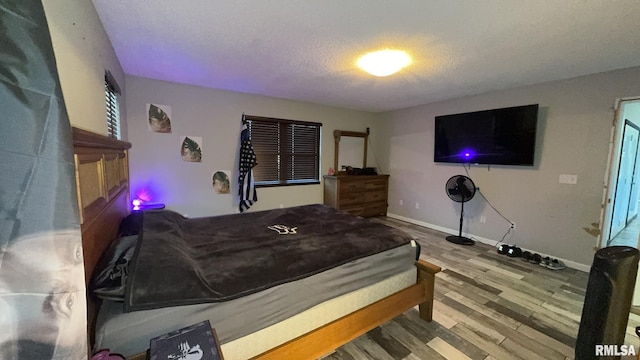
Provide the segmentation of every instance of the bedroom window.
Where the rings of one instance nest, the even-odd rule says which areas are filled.
[[[245,116],[251,136],[251,140],[256,156],[258,165],[253,168],[256,187],[308,184],[319,184],[320,138],[321,123],[251,116]]]
[[[105,74],[105,93],[106,105],[107,127],[107,135],[112,138],[121,139],[120,128],[119,99],[120,94],[120,90],[116,82],[111,73],[107,71]]]

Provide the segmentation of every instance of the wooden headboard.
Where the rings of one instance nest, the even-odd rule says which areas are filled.
[[[121,220],[130,213],[129,188],[128,148],[132,147],[130,143],[99,135],[81,129],[73,128],[73,140],[76,181],[82,236],[85,271],[85,282],[88,283],[99,259],[102,254],[116,237]],[[91,297],[87,296],[89,336],[89,344],[93,345],[93,332],[97,307]]]

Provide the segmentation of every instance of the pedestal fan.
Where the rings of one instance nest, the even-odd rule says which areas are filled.
[[[454,175],[446,183],[445,187],[446,193],[451,200],[461,203],[460,221],[459,230],[459,235],[446,236],[446,240],[453,243],[463,245],[474,245],[474,241],[466,237],[462,237],[462,233],[464,210],[464,203],[473,198],[476,192],[476,188],[474,183],[469,177],[462,175]]]

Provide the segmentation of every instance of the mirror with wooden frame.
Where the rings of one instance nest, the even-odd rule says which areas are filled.
[[[367,132],[358,132],[350,131],[334,130],[335,149],[334,160],[334,169],[336,174],[340,174],[345,172],[338,166],[348,166],[357,167],[362,163],[362,168],[366,168],[367,156],[367,148],[369,132],[367,128]],[[340,154],[340,147],[341,139],[344,143],[343,150],[343,154]],[[360,156],[356,154],[362,150],[362,160],[361,162],[356,159]]]

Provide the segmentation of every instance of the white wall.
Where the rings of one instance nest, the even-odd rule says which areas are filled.
[[[154,201],[165,203],[169,208],[192,217],[198,217],[234,213],[237,208],[237,157],[242,113],[262,116],[318,122],[323,123],[321,149],[321,173],[326,175],[334,160],[334,145],[333,130],[365,131],[370,126],[374,145],[379,134],[374,127],[378,115],[294,101],[178,84],[137,77],[126,76],[129,141],[133,144],[130,153],[130,171],[133,197],[144,188],[154,194]],[[258,188],[259,201],[249,211],[254,211],[275,208],[323,202],[323,188],[321,184],[262,188]],[[172,134],[155,133],[148,130],[146,103],[152,103],[171,106]],[[201,163],[185,163],[179,155],[182,136],[202,137],[203,158]],[[231,195],[215,194],[211,184],[212,174],[218,170],[231,170]],[[375,162],[371,161],[367,164],[375,166]]]
[[[516,233],[505,242],[586,265],[591,265],[597,240],[592,230],[594,223],[599,223],[612,124],[614,116],[613,107],[616,98],[640,95],[637,80],[640,76],[640,68],[633,68],[486,94],[425,105],[383,114],[384,126],[377,130],[389,136],[379,141],[386,156],[381,162],[390,170],[389,213],[457,232],[460,206],[445,195],[444,184],[450,176],[466,173],[461,165],[434,164],[433,159],[434,116],[536,103],[540,105],[535,167],[497,166],[472,166],[468,172],[481,191],[494,206],[517,226]],[[500,240],[509,226],[479,195],[465,205],[465,226],[463,230],[478,238]],[[579,177],[576,185],[559,184],[559,174],[575,174]],[[487,220],[484,225],[478,221],[484,215]],[[405,206],[398,205],[401,199]]]
[[[124,73],[95,9],[89,0],[42,0],[50,31],[63,94],[71,124],[77,127],[103,135],[107,135],[104,83],[105,70],[109,70],[112,74],[123,92],[120,103],[120,109],[123,132],[122,138],[127,140],[126,127],[126,108],[123,100],[125,91],[125,80]]]

